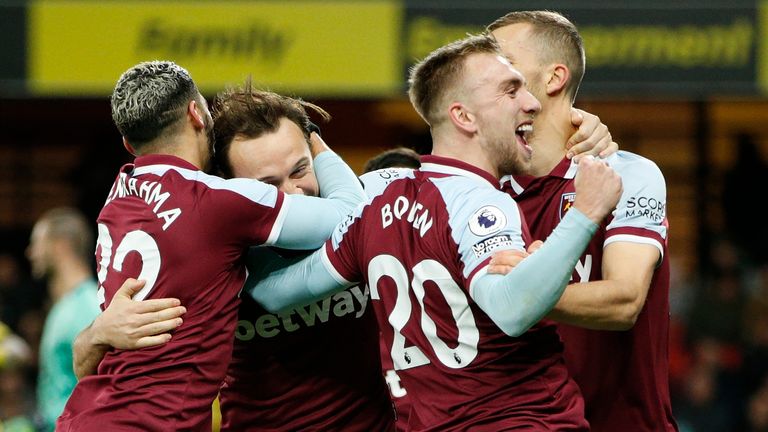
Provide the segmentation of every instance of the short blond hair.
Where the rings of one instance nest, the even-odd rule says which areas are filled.
[[[472,35],[465,38],[452,42],[433,51],[410,69],[408,94],[411,102],[418,114],[432,127],[439,120],[440,110],[440,104],[445,94],[454,87],[459,80],[463,77],[465,60],[471,55],[481,53],[500,54],[499,44],[487,33]]]

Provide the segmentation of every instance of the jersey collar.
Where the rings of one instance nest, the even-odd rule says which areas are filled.
[[[189,162],[176,156],[160,154],[149,154],[151,155],[138,156],[134,161],[134,167],[145,167],[155,165],[166,165],[193,170],[200,170]]]
[[[478,179],[482,181],[490,183],[494,188],[499,189],[500,184],[498,179],[489,173],[477,167],[462,161],[455,159],[446,157],[431,155],[421,156],[421,167],[418,169],[423,172],[428,172],[452,175],[456,175]]]
[[[564,157],[552,170],[547,176],[550,177],[556,177],[564,179],[572,179],[575,177],[578,167],[578,165],[571,159]],[[501,184],[509,183],[516,194],[522,193],[525,189],[529,187],[536,177],[527,175],[508,175],[501,178]]]
[[[159,174],[164,172],[171,168],[181,168],[193,171],[200,171],[196,166],[187,161],[175,156],[158,154],[150,154],[136,157],[133,163],[124,165],[119,172],[129,175],[140,175],[152,172]]]

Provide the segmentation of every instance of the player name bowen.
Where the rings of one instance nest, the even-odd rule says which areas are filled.
[[[382,223],[382,227],[385,228],[392,224],[394,219],[402,220],[403,217],[407,212],[406,221],[412,224],[413,228],[419,230],[420,237],[423,237],[433,225],[433,218],[429,215],[429,210],[424,208],[423,205],[415,201],[412,203],[404,196],[398,196],[393,203],[387,203],[381,209]]]
[[[125,173],[121,173],[108,195],[105,206],[114,199],[131,195],[136,196],[142,199],[149,205],[155,204],[152,210],[158,218],[165,220],[162,229],[165,230],[181,215],[182,211],[178,208],[160,210],[160,208],[166,201],[171,196],[169,192],[162,192],[161,184],[157,182],[139,180],[132,177],[126,181],[127,177]]]

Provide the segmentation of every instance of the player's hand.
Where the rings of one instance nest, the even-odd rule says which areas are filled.
[[[493,274],[499,274],[504,275],[508,273],[524,259],[531,254],[540,248],[543,242],[539,240],[536,240],[529,246],[527,251],[511,250],[505,250],[494,253],[489,263],[488,273]]]
[[[571,119],[573,126],[578,129],[568,140],[566,144],[567,157],[572,158],[577,162],[585,155],[598,156],[602,158],[606,157],[618,151],[618,144],[613,141],[607,126],[603,124],[598,116],[576,108],[571,108]]]
[[[577,173],[574,182],[576,194],[573,206],[578,209],[593,221],[598,224],[614,209],[621,195],[623,189],[621,179],[617,173],[603,161],[588,155],[580,160]]]
[[[146,281],[139,281],[135,279],[128,279],[115,294],[106,310],[95,319],[92,328],[95,343],[114,347],[120,349],[136,349],[158,345],[169,342],[171,338],[171,332],[183,323],[181,316],[186,312],[186,308],[180,305],[180,301],[174,298],[154,299],[139,301],[135,301],[131,298],[144,287]]]
[[[322,152],[331,150],[330,148],[324,141],[320,136],[320,135],[315,132],[311,132],[310,137],[310,148],[311,154],[313,158],[317,157]]]

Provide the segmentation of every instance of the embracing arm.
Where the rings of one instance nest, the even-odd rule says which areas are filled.
[[[282,229],[274,245],[288,249],[315,249],[321,246],[330,236],[337,224],[367,198],[358,178],[345,162],[336,154],[329,149],[316,133],[312,133],[310,140],[313,154],[317,154],[314,160],[315,171],[323,198],[298,195],[292,195],[284,197],[289,206]]]
[[[504,332],[511,336],[521,335],[542,318],[556,304],[569,280],[575,264],[602,220],[615,206],[621,194],[622,183],[618,175],[605,164],[590,158],[581,159],[580,169],[575,178],[576,198],[572,207],[537,252],[525,258],[509,273],[504,276],[487,274],[476,278],[470,289],[470,294],[475,301]]]
[[[78,380],[86,376],[96,373],[99,364],[110,348],[110,346],[98,342],[97,331],[93,329],[95,321],[78,334],[73,344],[73,369]]]
[[[505,333],[515,337],[521,335],[542,318],[555,304],[562,293],[570,277],[573,267],[599,226],[575,208],[570,210],[536,253],[527,257],[509,273],[503,276],[488,274],[480,275],[472,282],[471,291],[472,298]]]
[[[571,108],[571,119],[573,126],[577,128],[576,132],[569,138],[566,144],[567,156],[574,159],[577,162],[586,155],[598,156],[602,158],[610,156],[618,151],[618,144],[613,141],[607,126],[603,124],[598,116],[576,108]]]
[[[353,285],[330,271],[323,262],[325,251],[322,247],[310,255],[300,259],[290,259],[284,258],[268,248],[252,248],[248,256],[247,263],[249,275],[245,285],[245,290],[259,303],[267,310],[273,313],[322,299],[331,294]]]
[[[171,339],[170,331],[181,325],[183,320],[179,317],[187,311],[176,298],[171,298],[134,301],[131,297],[143,288],[145,282],[128,278],[114,296],[108,308],[98,316],[93,323],[79,334],[73,343],[73,368],[78,379],[96,372],[98,365],[109,350],[113,348],[124,349],[135,349],[163,344]]]
[[[656,265],[660,258],[660,251],[653,245],[625,242],[616,242],[608,245],[604,250],[602,267],[603,280],[569,285],[548,317],[559,322],[592,329],[607,330],[627,330],[633,326],[644,305]]]

